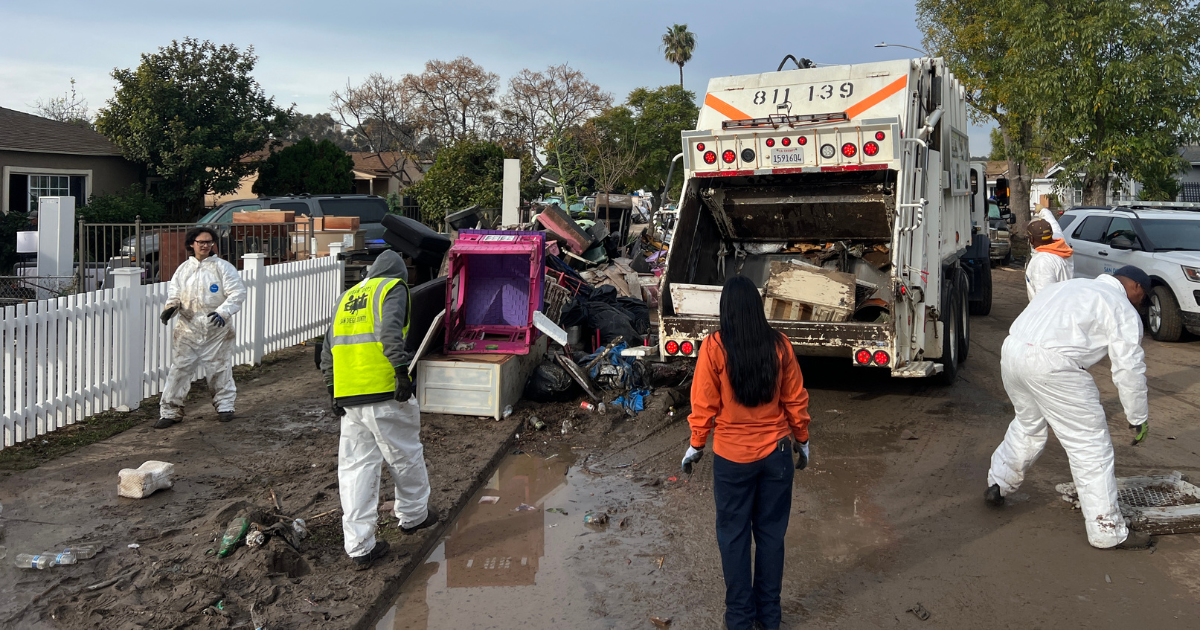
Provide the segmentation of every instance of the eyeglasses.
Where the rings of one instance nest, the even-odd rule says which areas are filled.
[[[214,245],[214,241],[210,240],[195,240],[194,244],[202,246],[206,246],[210,247]]]

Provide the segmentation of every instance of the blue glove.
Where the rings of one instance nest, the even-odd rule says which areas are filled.
[[[210,321],[214,326],[219,327],[224,327],[226,323],[224,318],[222,318],[217,312],[213,312],[208,314]]]
[[[693,464],[699,461],[702,457],[704,452],[703,448],[697,449],[689,444],[689,446],[681,463],[682,470],[686,474],[692,474],[693,468]]]

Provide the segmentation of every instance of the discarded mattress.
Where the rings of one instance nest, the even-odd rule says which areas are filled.
[[[1181,472],[1175,470],[1171,475],[1157,476],[1141,476],[1117,478],[1118,498],[1119,509],[1128,521],[1130,528],[1154,535],[1200,532],[1200,488],[1184,480]],[[1074,483],[1064,483],[1056,486],[1056,490],[1061,494],[1064,500],[1078,507],[1078,494]]]

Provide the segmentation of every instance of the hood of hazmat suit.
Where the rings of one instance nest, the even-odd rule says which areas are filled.
[[[407,366],[411,360],[411,353],[407,352],[403,328],[407,320],[409,291],[404,287],[399,286],[389,292],[383,301],[380,329],[376,331],[383,346],[383,352],[393,367]],[[398,278],[407,285],[408,270],[401,256],[396,251],[388,250],[380,254],[367,270],[365,278]],[[334,368],[331,348],[332,324],[326,334],[321,356],[321,368],[328,384],[333,382],[332,372]],[[423,335],[425,331],[414,331]],[[340,295],[334,308],[341,300]]]

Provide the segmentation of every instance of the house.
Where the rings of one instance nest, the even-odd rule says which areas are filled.
[[[1067,209],[1083,205],[1083,191],[1081,187],[1063,187],[1057,179],[1064,169],[1060,163],[1053,163],[1049,160],[1043,160],[1041,168],[1031,174],[1030,191],[1030,211],[1035,212],[1042,207]],[[1112,205],[1136,200],[1141,188],[1141,184],[1128,177],[1119,178],[1111,177],[1109,184],[1105,205]],[[1004,161],[987,161],[985,171],[988,198],[994,197],[996,180],[1001,177],[1008,178],[1008,163]]]
[[[86,127],[60,122],[10,109],[0,108],[0,208],[6,214],[13,211],[26,212],[36,208],[39,196],[75,196],[77,207],[83,206],[91,196],[114,193],[144,181],[144,171],[139,165],[124,159],[118,147],[100,134]]]
[[[395,166],[401,155],[397,152],[355,152],[347,152],[353,160],[354,193],[386,196],[390,193],[398,193],[424,178],[424,173],[432,163],[408,160],[398,174],[393,173],[389,167]],[[213,208],[229,201],[257,197],[251,190],[259,175],[255,172],[243,178],[235,191],[225,195],[208,194],[205,198],[205,207]],[[246,156],[242,161],[256,161],[264,159],[269,155],[269,150],[265,149]],[[283,142],[274,149],[275,151],[292,144],[291,142]]]
[[[1177,177],[1180,184],[1180,189],[1176,201],[1187,202],[1200,202],[1200,146],[1194,145],[1180,148],[1181,157],[1189,164]]]

